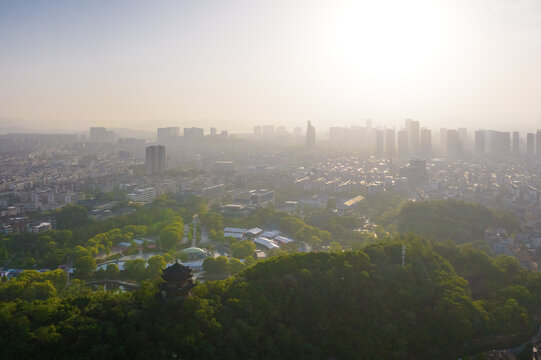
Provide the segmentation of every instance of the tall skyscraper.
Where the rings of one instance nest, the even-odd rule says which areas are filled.
[[[395,155],[395,130],[393,129],[386,129],[385,132],[385,152],[387,157],[392,159]]]
[[[508,156],[510,152],[511,142],[511,132],[505,132],[495,131],[491,130],[490,133],[490,144],[489,148],[490,155],[500,157],[504,156]]]
[[[459,138],[458,131],[455,129],[448,129],[446,130],[447,138],[446,142],[447,148],[447,156],[450,157],[456,157],[460,156],[462,152],[462,148],[460,139]]]
[[[538,159],[541,158],[541,131],[539,128],[536,133],[535,144],[536,151],[536,155]]]
[[[527,137],[526,152],[527,156],[531,158],[532,157],[534,156],[534,144],[535,146],[534,134],[532,133],[527,133]]]
[[[262,136],[262,130],[261,126],[254,126],[254,137],[259,138]]]
[[[422,128],[421,130],[420,137],[420,153],[424,155],[428,155],[431,154],[432,150],[432,139],[431,130],[426,128]]]
[[[274,125],[264,125],[262,128],[262,133],[263,137],[267,139],[271,139],[274,137],[275,133],[275,129]]]
[[[397,154],[399,158],[407,158],[409,155],[409,145],[408,147],[409,139],[407,130],[403,129],[403,130],[398,131],[397,138]]]
[[[288,134],[287,129],[286,127],[282,125],[283,126],[278,126],[276,129],[276,136],[287,136]]]
[[[411,125],[412,119],[405,119],[404,123],[405,125],[405,130],[409,132]]]
[[[217,134],[217,129],[215,127],[211,127],[210,130],[210,136],[215,137]]]
[[[103,127],[91,127],[90,130],[90,136],[89,141],[92,142],[105,144],[103,143],[116,143],[116,135],[114,131],[110,131]]]
[[[368,133],[370,133],[372,129],[372,119],[366,119],[365,122],[365,127]]]
[[[329,130],[329,142],[333,145],[344,145],[343,127],[330,127]]]
[[[411,153],[415,155],[419,153],[420,143],[420,125],[419,121],[410,120],[412,121],[409,122],[409,127],[408,131],[409,137],[409,148],[411,152]]]
[[[440,131],[440,144],[439,142],[440,149],[442,152],[446,152],[447,148],[447,129],[445,128],[441,128]]]
[[[486,150],[485,146],[485,131],[483,130],[476,130],[475,133],[475,151],[476,155],[484,155]]]
[[[148,146],[146,149],[146,158],[145,165],[146,175],[157,175],[165,173],[165,147],[161,145],[157,146]]]
[[[467,132],[467,128],[458,128],[458,136],[463,150],[467,148],[469,148]]]
[[[362,148],[366,143],[366,129],[362,127],[356,126],[351,126],[348,128],[344,128],[344,141],[346,145],[355,148]]]
[[[311,121],[309,121],[307,122],[306,141],[307,147],[311,148],[315,146],[316,140],[316,135],[315,128],[312,126]]]
[[[90,130],[90,141],[93,142],[101,143],[105,142],[107,135],[106,136],[107,131],[105,127],[91,127]]]
[[[191,128],[184,128],[184,137],[187,138],[199,138],[204,137],[204,129],[202,128],[193,127]]]
[[[157,131],[157,143],[160,144],[168,144],[177,139],[178,139],[180,133],[179,131],[179,127],[167,127],[165,128],[158,128]]]
[[[380,129],[377,129],[375,133],[375,154],[378,158],[383,156],[384,146],[384,131]]]
[[[513,155],[519,155],[520,153],[520,136],[518,131],[514,131],[512,134],[512,151]]]
[[[360,141],[364,141],[368,147],[369,148],[374,144],[374,140],[372,124],[372,119],[366,119],[365,122],[365,139],[361,139]]]

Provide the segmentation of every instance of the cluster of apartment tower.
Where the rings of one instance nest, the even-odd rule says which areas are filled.
[[[536,156],[541,158],[541,129],[534,133],[528,133],[524,142],[518,131],[511,132],[490,130],[475,130],[473,139],[469,137],[467,128],[450,129],[442,128],[438,136],[433,136],[431,129],[419,127],[421,122],[407,119],[404,128],[397,130],[393,128],[373,128],[370,120],[366,121],[365,127],[330,127],[329,132],[329,144],[337,146],[359,146],[364,143],[377,157],[398,158],[405,158],[413,156],[427,157],[425,156],[444,155],[450,157],[458,157],[469,154],[481,156],[486,155],[493,156],[526,155],[532,158]],[[433,139],[436,139],[436,146],[433,146]],[[364,142],[358,139],[367,139]]]

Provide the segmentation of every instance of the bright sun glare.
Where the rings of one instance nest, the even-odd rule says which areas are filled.
[[[391,0],[382,1],[354,1],[343,3],[334,9],[328,35],[329,44],[337,65],[345,75],[356,80],[383,85],[405,85],[420,81],[450,65],[456,41],[453,37],[455,9],[443,6],[441,2],[418,0],[411,1]]]

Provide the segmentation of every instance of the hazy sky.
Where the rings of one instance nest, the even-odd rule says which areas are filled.
[[[249,129],[255,124],[302,125],[311,119],[316,127],[325,128],[332,124],[343,125],[358,124],[371,117],[375,124],[394,126],[409,118],[420,120],[422,125],[430,127],[488,127],[498,129],[541,129],[541,0],[459,0],[283,1],[201,1],[98,1],[22,1],[0,0],[0,126],[17,124],[39,128],[82,129],[92,125],[154,129],[158,126],[214,126],[236,130]]]

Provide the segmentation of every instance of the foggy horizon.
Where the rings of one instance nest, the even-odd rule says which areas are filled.
[[[234,132],[250,132],[254,125],[303,126],[309,119],[321,133],[331,126],[362,125],[368,117],[377,125],[399,129],[407,117],[418,120],[427,128],[461,127],[503,130],[536,131],[541,115],[541,104],[538,100],[541,84],[541,5],[534,1],[451,1],[433,2],[418,0],[405,4],[398,1],[370,2],[339,1],[253,3],[242,1],[227,3],[206,1],[196,2],[133,3],[128,1],[75,3],[65,1],[0,4],[0,80],[0,132],[15,128],[37,131],[60,130],[64,132],[82,131],[94,126],[154,131],[158,127],[216,127]]]

